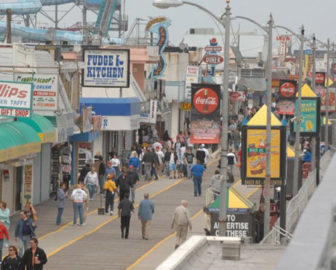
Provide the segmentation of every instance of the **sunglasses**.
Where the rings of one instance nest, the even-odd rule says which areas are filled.
[[[9,249],[9,251],[14,251],[14,249]]]

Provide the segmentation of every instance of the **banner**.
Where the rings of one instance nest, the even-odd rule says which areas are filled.
[[[199,83],[199,76],[200,68],[197,66],[187,66],[186,71],[186,82],[185,95],[185,99],[190,100],[191,98],[191,84],[194,83]]]
[[[155,66],[150,76],[152,78],[158,78],[162,76],[166,67],[166,64],[163,53],[165,48],[168,43],[169,38],[168,35],[168,28],[171,24],[170,20],[164,17],[159,17],[151,20],[150,20],[146,26],[145,30],[157,35],[158,36],[157,43],[154,45],[158,46],[160,59],[158,63]]]
[[[31,117],[32,111],[33,87],[33,83],[26,83],[6,81],[0,81],[0,116],[15,117]]]
[[[266,177],[266,129],[247,129],[246,142],[246,178],[253,178],[258,179]],[[271,130],[271,178],[280,178],[281,173],[280,169],[281,153],[281,131],[278,129],[274,130]]]
[[[300,123],[300,133],[316,133],[317,129],[317,116],[318,112],[317,103],[317,99],[302,99],[301,102],[301,115],[302,119]],[[294,121],[294,132],[296,132],[297,128],[297,123],[298,122]],[[298,105],[296,101],[295,109],[296,113],[298,110]]]
[[[220,140],[220,85],[198,84],[192,84],[192,96],[191,100],[192,105],[191,112],[190,137],[190,142],[194,144],[218,144]]]
[[[328,102],[327,104],[326,97],[326,90],[325,88],[321,86],[317,86],[315,92],[318,95],[320,95],[321,101],[321,113],[325,113],[327,110],[327,108],[329,112],[334,112],[335,110],[335,95],[336,89],[334,88],[329,88],[328,98]]]
[[[30,83],[34,83],[33,94],[33,110],[35,111],[39,110],[50,111],[57,111],[58,90],[57,88],[58,84],[57,82],[58,78],[57,74],[53,75],[43,74],[16,74],[16,80],[20,82]]]
[[[84,67],[82,75],[82,87],[95,87],[118,88],[128,88],[130,83],[130,51],[127,49],[86,49],[83,51],[84,57]]]

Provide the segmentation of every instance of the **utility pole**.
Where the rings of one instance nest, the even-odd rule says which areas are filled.
[[[272,54],[272,42],[273,36],[272,34],[274,21],[273,20],[272,14],[270,14],[270,19],[268,23],[268,47],[267,70],[267,113],[266,136],[266,167],[265,190],[265,202],[264,225],[264,236],[268,234],[270,229],[270,199],[271,165],[271,116],[272,94],[272,59],[273,61]]]
[[[7,19],[6,22],[7,22],[6,29],[6,40],[9,45],[12,42],[11,35],[12,37],[11,32],[11,27],[12,15],[12,11],[11,9],[7,9],[6,12]]]
[[[229,74],[229,68],[230,46],[230,39],[231,9],[229,5],[230,1],[227,0],[227,4],[225,13],[224,24],[225,30],[224,59],[223,82],[222,107],[222,126],[221,149],[221,162],[220,171],[222,178],[220,189],[220,211],[219,216],[220,230],[219,232],[221,236],[226,236],[227,210],[227,163],[228,143],[227,139],[228,129],[228,96],[229,80],[228,82]]]
[[[300,141],[300,134],[301,112],[301,103],[302,81],[302,64],[303,58],[304,36],[304,29],[303,25],[301,29],[300,43],[300,47],[299,68],[299,74],[298,91],[297,106],[298,110],[296,116],[296,123],[295,144],[295,155],[294,164],[293,185],[293,196],[297,195],[298,190],[299,174],[300,150],[301,152]]]
[[[329,147],[329,106],[329,76],[330,66],[329,68],[330,62],[330,41],[328,37],[327,44],[327,62],[326,81],[326,89],[325,102],[326,106],[325,123],[325,139],[324,137],[325,145],[325,152],[328,151]]]
[[[88,43],[88,33],[87,16],[87,10],[86,1],[84,1],[83,4],[82,14],[83,24],[83,37],[84,45],[87,45]]]

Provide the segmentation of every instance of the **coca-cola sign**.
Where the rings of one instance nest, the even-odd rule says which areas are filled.
[[[286,98],[290,98],[295,97],[296,89],[296,82],[294,81],[281,81],[280,84],[280,94],[284,97]]]
[[[193,101],[194,106],[197,111],[203,114],[209,114],[213,112],[218,108],[219,102],[219,98],[216,92],[210,88],[201,88],[194,94]]]
[[[325,73],[323,72],[316,72],[315,77],[315,83],[316,85],[320,85],[324,86],[325,82]]]
[[[195,143],[214,144],[219,143],[220,137],[220,86],[213,84],[192,84],[191,111],[190,136],[190,142]]]

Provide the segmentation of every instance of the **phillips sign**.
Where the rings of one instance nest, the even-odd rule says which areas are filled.
[[[31,83],[24,83],[14,82],[0,81],[0,116],[11,117],[31,117],[32,112],[33,84]]]

